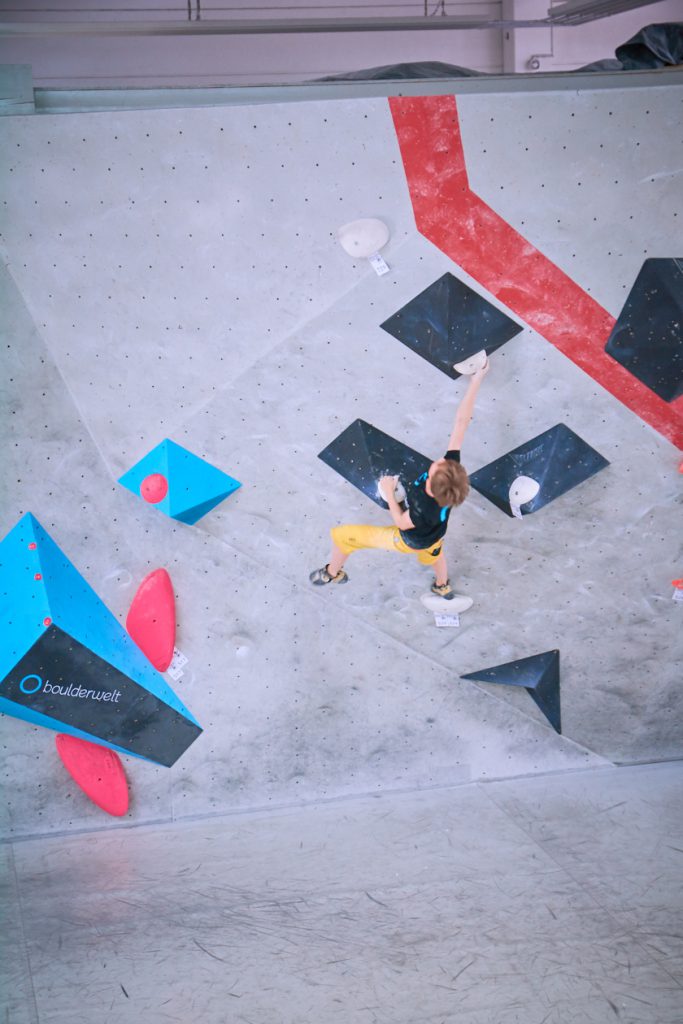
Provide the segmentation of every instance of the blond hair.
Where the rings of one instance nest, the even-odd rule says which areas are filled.
[[[458,506],[466,499],[470,488],[468,476],[463,466],[453,460],[449,460],[434,471],[430,480],[430,488],[434,499],[440,507]]]

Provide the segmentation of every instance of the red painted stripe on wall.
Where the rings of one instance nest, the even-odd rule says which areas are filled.
[[[683,398],[667,404],[603,350],[616,320],[563,271],[537,249],[469,188],[455,96],[393,98],[389,101],[406,174],[418,230],[521,319],[527,323],[636,414],[679,447],[683,449]]]

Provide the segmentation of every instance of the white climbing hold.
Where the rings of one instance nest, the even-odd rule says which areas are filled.
[[[465,375],[472,375],[480,369],[484,367],[487,361],[487,354],[485,350],[481,350],[461,362],[454,364],[453,369],[458,373]]]
[[[406,492],[399,478],[397,480],[394,492],[395,501],[400,504],[406,500]],[[380,498],[386,501],[386,496],[381,486],[381,479],[377,485],[377,492]]]
[[[509,490],[509,501],[512,515],[520,519],[524,517],[521,510],[521,505],[530,502],[540,492],[540,484],[534,479],[524,475],[519,475],[512,483]]]
[[[390,237],[387,225],[379,219],[367,218],[350,222],[339,228],[337,234],[340,243],[347,254],[355,258],[370,258],[379,252],[386,244]]]

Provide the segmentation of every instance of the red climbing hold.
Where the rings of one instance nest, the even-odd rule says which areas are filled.
[[[173,589],[169,575],[165,569],[158,569],[144,579],[132,601],[126,621],[126,629],[131,637],[158,671],[166,671],[172,659],[175,642],[175,607]]]
[[[129,804],[129,793],[123,766],[116,752],[112,750],[71,735],[57,734],[56,739],[57,751],[68,772],[79,786],[96,805],[113,816],[122,816],[127,813]]]
[[[142,498],[149,503],[157,504],[164,499],[168,491],[168,482],[164,475],[159,473],[154,473],[145,477],[140,486],[140,493]]]

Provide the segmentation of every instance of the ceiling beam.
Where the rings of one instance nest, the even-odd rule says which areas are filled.
[[[114,21],[64,22],[3,21],[0,14],[0,37],[63,36],[228,36],[333,33],[413,32],[438,32],[477,29],[508,29],[554,25],[576,25],[652,4],[659,0],[568,0],[568,2],[550,8],[545,18],[524,20],[486,19],[479,16],[451,15],[408,17],[386,16],[381,17],[257,19],[245,20],[227,19],[136,22]]]
[[[186,21],[169,22],[40,22],[0,21],[0,37],[63,36],[229,36],[327,33],[420,32],[496,28],[535,27],[549,23],[546,19],[525,21],[487,20],[481,17],[447,15],[438,17],[320,18],[316,19],[302,18],[283,19]]]

